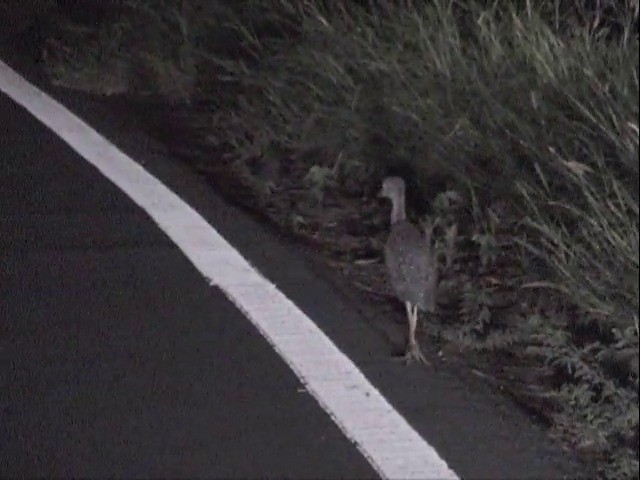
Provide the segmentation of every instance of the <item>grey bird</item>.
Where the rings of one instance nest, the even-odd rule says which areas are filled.
[[[405,182],[400,177],[386,177],[378,196],[390,199],[392,204],[390,232],[384,248],[384,256],[390,282],[398,299],[405,303],[409,326],[407,347],[404,358],[407,363],[415,361],[428,364],[418,344],[416,337],[416,330],[418,318],[418,310],[431,313],[435,312],[435,296],[438,280],[436,257],[431,245],[432,224],[426,224],[424,237],[418,228],[406,219],[405,200]]]

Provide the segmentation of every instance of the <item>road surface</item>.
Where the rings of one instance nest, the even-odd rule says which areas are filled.
[[[375,458],[365,457],[367,446],[353,444],[359,428],[356,421],[353,434],[306,390],[306,385],[251,321],[250,308],[229,300],[229,293],[210,283],[150,215],[43,124],[3,93],[0,75],[0,424],[0,473],[4,476],[73,476],[255,478],[373,478],[385,473]],[[282,240],[218,198],[211,186],[169,158],[162,148],[102,102],[87,96],[56,91],[51,92],[191,206],[336,345],[420,438],[426,444],[461,478],[561,478],[574,475],[581,467],[515,406],[479,383],[464,381],[445,369],[425,373],[421,368],[406,368],[388,359],[389,347],[331,282],[319,277],[305,260],[304,252]],[[27,62],[14,60],[12,64],[36,84],[41,79]],[[392,435],[382,449],[412,449],[414,444],[395,446]]]

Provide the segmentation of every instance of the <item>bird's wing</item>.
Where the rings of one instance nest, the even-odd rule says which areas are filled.
[[[422,235],[414,226],[407,222],[406,225],[394,225],[385,247],[385,259],[390,281],[400,300],[412,300],[416,302],[421,298],[427,285],[429,270],[427,250]]]

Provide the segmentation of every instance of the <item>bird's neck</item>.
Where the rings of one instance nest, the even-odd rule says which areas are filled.
[[[405,202],[403,198],[399,198],[392,202],[391,220],[391,224],[406,220]]]

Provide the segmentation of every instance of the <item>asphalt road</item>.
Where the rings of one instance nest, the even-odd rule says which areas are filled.
[[[139,208],[48,130],[0,93],[0,425],[0,475],[5,476],[154,476],[173,477],[370,478],[376,473],[311,397],[300,389],[300,382],[246,318],[216,288],[209,286],[182,254]],[[162,146],[140,133],[135,117],[92,97],[47,89],[185,199],[325,331],[410,423],[463,478],[567,478],[577,476],[582,468],[521,411],[481,383],[462,379],[443,368],[426,373],[418,368],[406,368],[388,360],[389,342],[364,320],[353,303],[333,283],[310,266],[305,250],[290,244],[221,200],[207,183],[168,157]],[[39,74],[23,58],[12,62],[37,84]]]
[[[1,353],[4,365],[0,383],[1,422],[4,428],[0,461],[1,476],[187,476],[256,478],[268,474],[273,478],[371,477],[375,472],[309,395],[302,392],[295,376],[246,319],[216,288],[211,288],[163,233],[129,200],[49,131],[4,97],[0,95],[0,179],[0,283]]]

